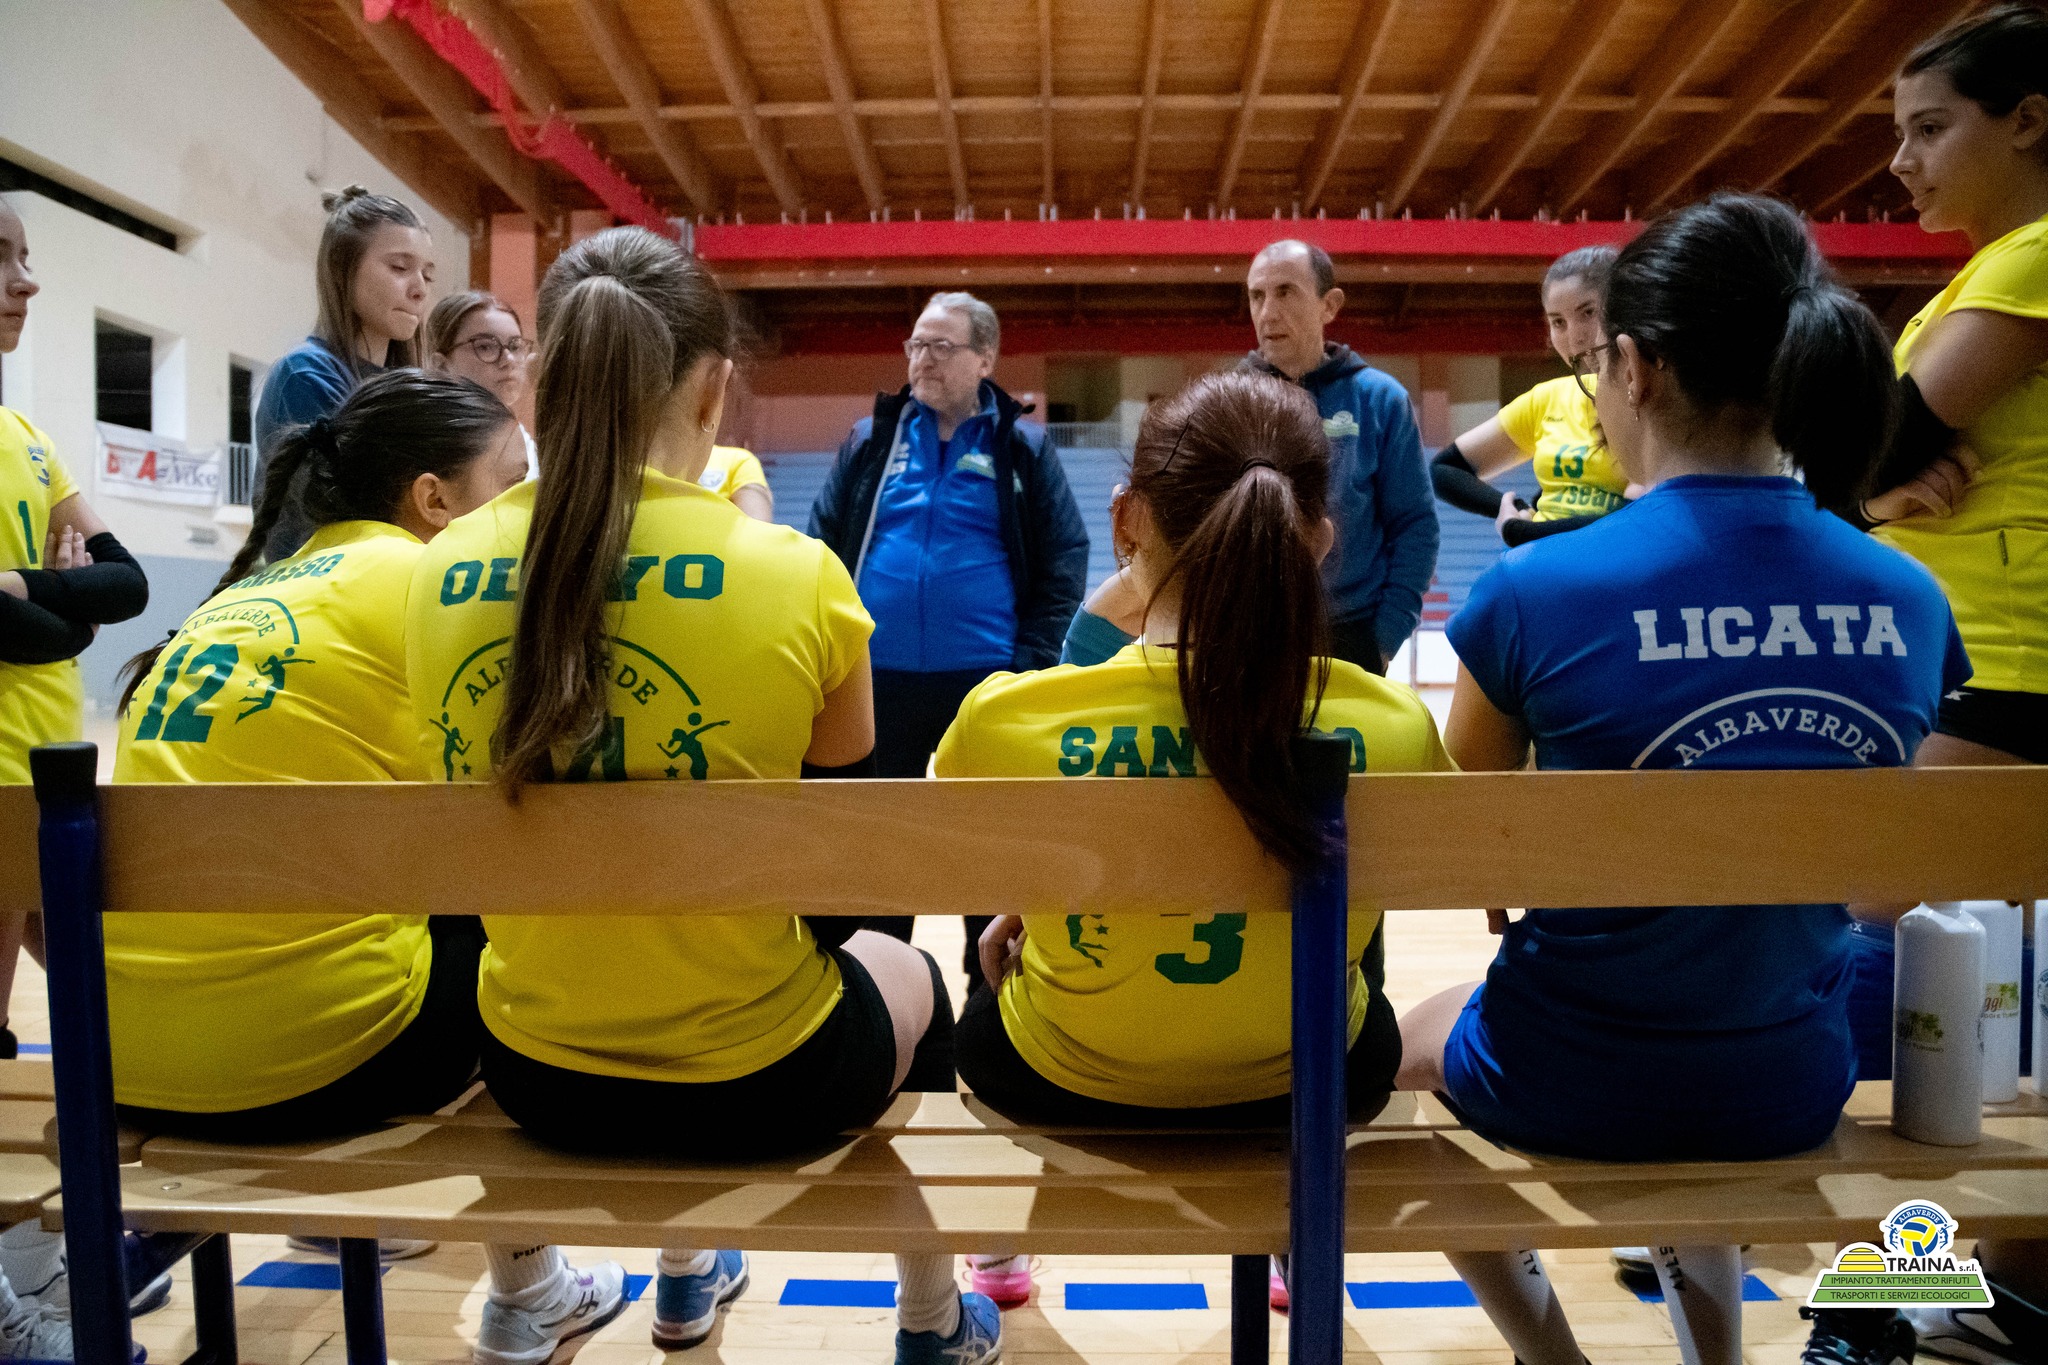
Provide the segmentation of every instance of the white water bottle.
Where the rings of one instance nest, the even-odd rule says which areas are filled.
[[[1982,1012],[1986,936],[1982,925],[1952,902],[1923,905],[1902,917],[1896,927],[1892,1128],[1904,1138],[1935,1145],[1960,1146],[1976,1144],[1981,1138],[1983,1079]]]
[[[2003,901],[1964,901],[1963,908],[1984,927],[1986,939],[1985,982],[1982,1006],[1983,1044],[1983,1102],[2000,1103],[2016,1100],[2021,1067],[2020,1046],[2021,1011],[2027,991],[2021,976],[2024,907]]]
[[[2036,979],[2033,985],[2032,1007],[2034,1011],[2032,1073],[2036,1095],[2048,1097],[2048,900],[2036,901],[2034,920],[2034,948]]]

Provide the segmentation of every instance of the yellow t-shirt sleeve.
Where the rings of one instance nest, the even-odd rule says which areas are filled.
[[[728,473],[721,492],[729,498],[740,489],[749,486],[769,486],[759,458],[750,452],[741,451]]]
[[[873,629],[873,620],[861,602],[848,571],[836,555],[821,542],[814,543],[820,559],[817,593],[818,618],[822,644],[820,687],[828,695],[842,685],[864,653]]]
[[[2048,318],[2048,222],[2017,233],[1989,250],[1945,310],[1977,309],[2030,318]]]
[[[1497,417],[1506,435],[1524,455],[1533,456],[1547,412],[1547,395],[1544,386],[1538,385],[1518,396],[1500,409]]]
[[[49,493],[49,505],[52,509],[79,491],[66,466],[47,436],[39,431],[34,433],[46,451],[45,458],[50,476]]]
[[[969,735],[974,723],[974,713],[981,702],[984,683],[973,688],[963,700],[956,716],[949,724],[934,754],[931,771],[936,778],[975,776],[969,750]]]

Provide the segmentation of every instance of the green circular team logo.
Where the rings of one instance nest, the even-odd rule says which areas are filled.
[[[608,726],[597,742],[574,754],[555,756],[562,781],[652,779],[704,781],[713,776],[715,751],[706,747],[705,737],[730,724],[675,668],[643,645],[615,635],[606,665]],[[453,670],[429,726],[440,735],[439,776],[450,782],[473,779],[486,767],[488,737],[497,724],[510,664],[509,638],[499,638],[474,649]]]
[[[1840,1250],[1832,1267],[1818,1276],[1807,1303],[1814,1307],[1901,1307],[1926,1305],[1989,1307],[1994,1301],[1978,1261],[1956,1257],[1952,1250],[1959,1224],[1938,1204],[1930,1200],[1909,1200],[1896,1206],[1878,1225],[1884,1247],[1859,1242]]]

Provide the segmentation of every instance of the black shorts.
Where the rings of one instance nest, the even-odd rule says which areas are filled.
[[[485,1030],[482,1053],[484,1077],[497,1103],[530,1135],[561,1150],[734,1162],[786,1155],[828,1145],[844,1130],[869,1124],[885,1110],[894,1093],[895,1033],[884,999],[865,968],[849,952],[834,948],[844,987],[838,1004],[822,1025],[790,1054],[748,1075],[717,1082],[666,1082],[597,1074],[552,1065],[516,1052]],[[951,1008],[937,965],[925,954],[935,988],[934,1023],[924,1042],[947,1056],[929,1059],[923,1043],[904,1089],[951,1089]],[[928,1084],[920,1076],[930,1063],[944,1075]]]
[[[2048,693],[2009,691],[1963,686],[1944,696],[1940,704],[1935,730],[1940,733],[2006,753],[2031,764],[2048,765]]]
[[[1290,1095],[1247,1102],[1183,1109],[1166,1109],[1104,1101],[1067,1090],[1038,1073],[1018,1053],[1002,1021],[998,1001],[984,983],[977,980],[958,1024],[957,1057],[960,1075],[978,1099],[1019,1122],[1063,1125],[1150,1128],[1214,1127],[1218,1128],[1287,1126],[1291,1117]],[[1387,1103],[1401,1059],[1401,1043],[1395,1013],[1383,995],[1373,992],[1362,1028],[1347,1054],[1347,1111],[1353,1123],[1369,1122]]]
[[[482,1027],[476,997],[479,958],[486,941],[481,921],[475,916],[429,916],[432,953],[427,985],[419,1012],[401,1033],[377,1053],[332,1083],[288,1100],[244,1110],[204,1113],[119,1106],[122,1119],[152,1132],[181,1134],[205,1141],[271,1143],[314,1139],[365,1130],[394,1115],[431,1112],[458,1098],[476,1077]]]

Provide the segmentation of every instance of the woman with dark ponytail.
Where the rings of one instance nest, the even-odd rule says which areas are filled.
[[[1451,755],[1467,770],[1538,768],[1796,768],[1906,765],[1931,730],[1942,694],[1969,676],[1955,624],[1932,576],[1816,507],[1862,488],[1892,429],[1897,400],[1881,326],[1828,272],[1795,212],[1767,197],[1722,195],[1659,219],[1619,253],[1604,298],[1605,343],[1582,360],[1613,455],[1646,495],[1578,532],[1509,551],[1478,583],[1448,632],[1462,663],[1446,735]],[[1848,1014],[1850,925],[1842,904],[1530,911],[1511,925],[1487,979],[1436,995],[1403,1018],[1401,1087],[1442,1091],[1478,1132],[1519,1149],[1602,1160],[1759,1159],[1812,1148],[1830,1137],[1858,1073]],[[1739,1365],[1741,1269],[1736,1247],[1659,1247],[1657,1261],[1686,1365]],[[1580,1365],[1582,1356],[1533,1251],[1451,1256],[1523,1365]],[[1874,1365],[1898,1345],[1878,1335],[1828,1359]]]
[[[468,383],[402,370],[369,380],[332,414],[283,438],[258,502],[251,536],[212,594],[162,646],[134,659],[118,725],[115,782],[417,781],[421,752],[404,684],[404,598],[423,542],[521,477],[525,465],[516,422],[496,398]],[[478,1054],[472,986],[481,939],[475,923],[413,917],[291,917],[290,895],[281,892],[275,920],[181,912],[114,917],[106,926],[106,958],[116,1100],[145,1127],[227,1140],[288,1140],[353,1130],[395,1113],[437,1108],[468,1084]],[[300,554],[252,574],[266,530],[275,523],[288,484],[297,484],[316,529]]]
[[[790,529],[757,521],[701,483],[722,415],[735,346],[728,298],[696,259],[642,228],[615,228],[582,241],[556,259],[539,290],[538,475],[429,547],[412,581],[409,674],[421,728],[444,742],[437,778],[494,782],[512,799],[530,782],[872,776],[874,735],[867,643],[872,626],[845,569],[827,547]],[[564,918],[485,916],[491,939],[480,973],[485,1078],[504,1111],[542,1140],[571,1150],[628,1150],[737,1161],[810,1146],[877,1117],[898,1089],[952,1089],[950,1004],[930,956],[847,920],[812,924],[793,916]],[[897,1359],[902,1365],[980,1365],[1000,1352],[1000,1314],[986,1297],[957,1291],[950,1255],[898,1256]],[[666,1350],[701,1343],[749,1280],[741,1251],[671,1246],[660,1254],[652,1338]],[[476,1350],[479,1363],[537,1360],[554,1326],[494,1290]],[[545,1257],[508,1265],[508,1274],[543,1274]],[[687,834],[661,854],[688,861]]]
[[[1335,538],[1327,510],[1330,452],[1314,403],[1297,386],[1243,371],[1207,376],[1146,412],[1113,524],[1119,554],[1145,603],[1142,638],[1099,665],[993,676],[970,693],[935,756],[939,777],[1214,777],[1267,854],[1286,868],[1302,868],[1315,853],[1315,833],[1292,768],[1290,741],[1309,727],[1348,737],[1356,772],[1448,769],[1431,715],[1411,691],[1328,656],[1327,606],[1318,567]],[[1286,1123],[1289,1080],[1290,923],[1278,903],[1160,913],[998,918],[980,940],[985,981],[977,984],[959,1024],[959,1067],[978,1098],[1023,1117],[1053,1122],[1165,1126]],[[1362,904],[1350,915],[1350,1105],[1354,1121],[1368,1119],[1386,1103],[1400,1051],[1391,1007],[1358,970],[1380,915]]]

